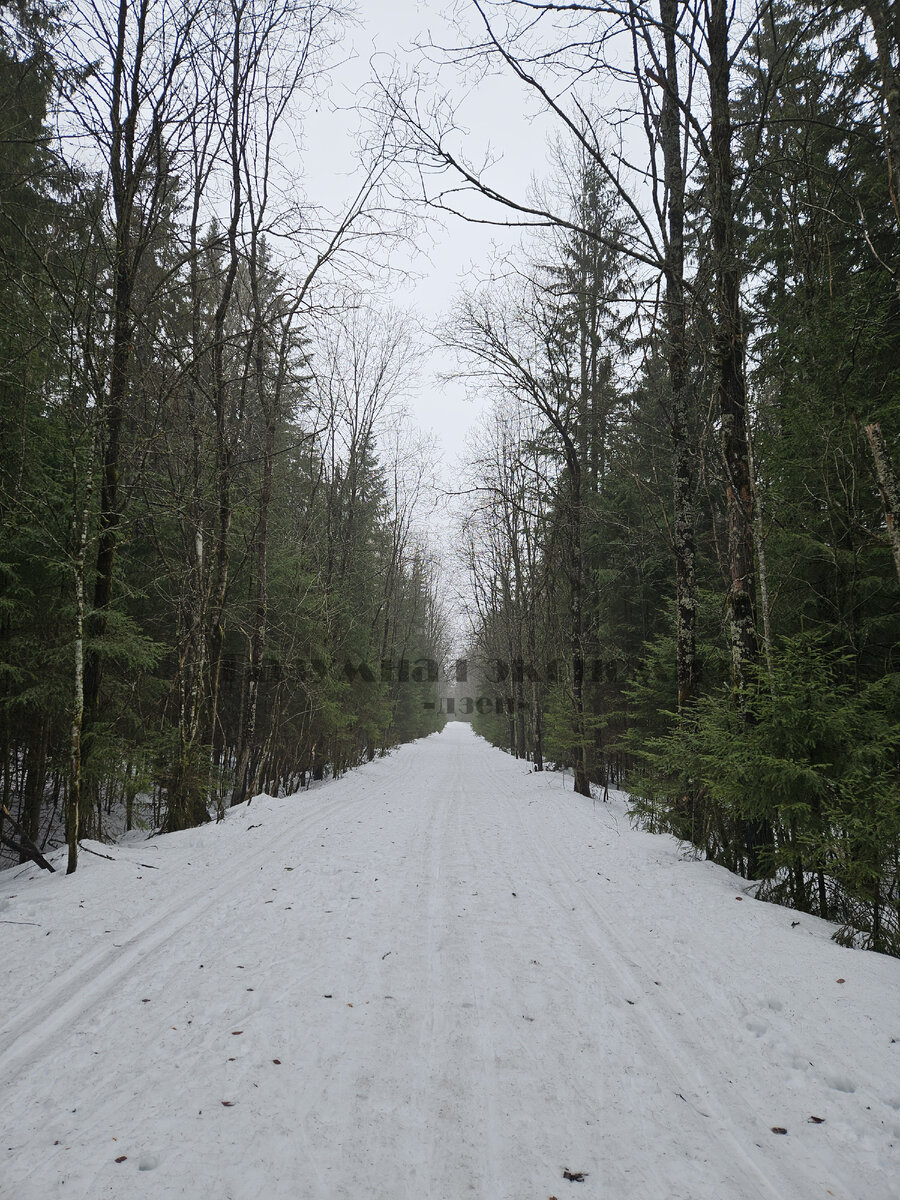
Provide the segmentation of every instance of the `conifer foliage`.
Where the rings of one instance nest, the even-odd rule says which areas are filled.
[[[838,922],[844,940],[900,954],[900,714],[897,709],[900,582],[897,572],[900,310],[898,306],[897,93],[900,35],[894,5],[589,4],[574,6],[497,1],[478,5],[479,39],[468,51],[511,73],[562,129],[561,172],[555,189],[531,199],[500,194],[407,107],[403,115],[423,161],[459,183],[431,200],[464,208],[463,195],[506,206],[507,221],[542,225],[519,269],[469,295],[457,322],[468,375],[494,396],[495,411],[470,483],[478,514],[467,516],[465,554],[478,602],[471,633],[472,657],[481,661],[481,696],[474,719],[486,736],[542,768],[549,759],[597,787],[627,786],[640,821],[675,834],[736,872],[760,881],[759,893]]]
[[[360,186],[335,216],[296,198],[286,146],[345,19],[339,7],[318,0],[276,0],[188,5],[119,0],[78,8],[24,0],[0,7],[0,762],[6,853],[58,842],[65,827],[73,871],[80,837],[103,837],[110,821],[174,830],[192,826],[263,789],[295,788],[435,729],[440,720],[431,668],[416,675],[413,662],[441,660],[445,638],[430,553],[411,522],[411,505],[427,486],[428,461],[397,435],[411,370],[410,334],[401,317],[365,304],[353,288],[370,249],[388,234],[378,190],[385,162],[373,155]]]

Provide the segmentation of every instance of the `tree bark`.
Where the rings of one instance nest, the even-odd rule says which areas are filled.
[[[224,637],[224,613],[229,577],[229,543],[232,514],[231,486],[232,450],[229,440],[229,384],[225,372],[226,320],[238,271],[238,231],[244,206],[241,151],[242,114],[247,103],[245,69],[242,59],[242,7],[233,9],[234,19],[229,102],[229,149],[231,172],[231,210],[227,234],[228,260],[214,317],[214,332],[212,353],[213,407],[215,418],[215,471],[218,516],[213,554],[212,579],[208,640],[210,676],[208,706],[209,744],[215,749],[218,737],[218,707]]]
[[[750,472],[743,332],[740,305],[740,284],[733,197],[733,171],[727,0],[710,0],[708,29],[710,109],[709,214],[715,277],[715,322],[716,390],[721,427],[721,450],[725,468],[730,586],[727,601],[733,674],[737,691],[742,694],[748,683],[748,668],[757,660],[758,644],[755,621],[755,560],[752,480]]]
[[[728,0],[709,0],[707,35],[711,126],[709,144],[709,216],[715,284],[714,324],[715,328],[716,388],[721,431],[721,450],[725,470],[726,504],[728,523],[728,564],[730,580],[727,605],[734,690],[745,726],[755,721],[748,694],[752,669],[758,660],[759,645],[756,627],[756,559],[753,488],[750,463],[744,345],[740,300],[740,277],[734,206],[728,10]],[[762,871],[762,853],[771,846],[773,834],[767,820],[746,817],[741,821],[747,877],[757,878]]]
[[[881,496],[884,515],[896,571],[900,583],[900,487],[879,423],[871,423],[865,426],[865,433],[870,446]]]
[[[584,564],[581,466],[575,446],[567,439],[567,455],[571,489],[570,498],[570,650],[571,654],[576,743],[574,761],[574,789],[577,794],[590,797],[590,788],[584,689],[585,676],[584,645]]]
[[[77,859],[82,781],[82,737],[85,709],[84,647],[86,594],[85,569],[93,483],[94,437],[92,437],[85,470],[85,482],[80,519],[76,511],[73,568],[75,611],[74,632],[72,714],[70,729],[68,790],[66,808],[67,874],[73,873],[77,866]],[[78,473],[77,458],[73,449],[73,506],[77,505],[78,489]]]
[[[885,107],[888,158],[891,199],[896,218],[900,222],[900,81],[896,59],[900,51],[900,12],[895,3],[892,7],[881,0],[862,4],[871,24],[875,41]],[[894,274],[900,288],[900,276]]]
[[[694,479],[693,455],[689,442],[689,417],[693,403],[688,367],[684,262],[685,183],[682,156],[682,122],[679,92],[677,47],[677,0],[659,0],[665,50],[665,87],[660,118],[660,132],[663,156],[667,222],[665,248],[665,316],[669,382],[670,426],[673,456],[673,530],[676,594],[676,678],[678,711],[686,713],[696,693],[696,613]]]

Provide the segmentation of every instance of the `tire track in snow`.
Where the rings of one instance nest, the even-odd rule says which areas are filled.
[[[612,1083],[601,1071],[594,1075],[589,1068],[600,1045],[610,1037],[610,1018],[624,1007],[604,977],[589,979],[585,961],[587,945],[581,925],[573,924],[570,908],[547,902],[547,865],[543,846],[512,836],[516,827],[522,831],[521,806],[529,802],[524,762],[497,757],[487,749],[479,780],[495,805],[500,798],[504,814],[496,806],[490,827],[477,825],[477,807],[473,806],[469,831],[473,849],[497,876],[497,895],[513,898],[520,924],[512,923],[523,946],[540,947],[540,960],[529,959],[533,975],[519,994],[516,978],[497,978],[498,988],[506,987],[500,1042],[505,1048],[508,1062],[525,1056],[532,1064],[532,1071],[507,1072],[512,1105],[533,1106],[542,1099],[545,1109],[542,1156],[532,1169],[545,1171],[548,1187],[556,1186],[563,1165],[591,1169],[584,1196],[620,1197],[636,1195],[677,1200],[671,1185],[654,1171],[652,1162],[621,1164],[621,1148],[613,1143],[608,1160],[599,1155],[598,1141],[605,1145],[608,1105],[623,1106],[623,1092],[633,1085],[628,1076],[616,1080],[616,1099],[612,1097]],[[628,1107],[630,1145],[652,1146],[659,1141],[641,1094]],[[517,1080],[542,1079],[544,1095],[514,1094]],[[536,1147],[522,1141],[517,1152],[535,1157]],[[549,1010],[540,1006],[548,993],[561,1001]],[[528,982],[537,1008],[530,1008]],[[522,857],[522,850],[535,849],[533,857]],[[508,1169],[514,1172],[516,1164],[508,1155]],[[550,911],[561,907],[563,921]],[[509,820],[510,804],[518,815]],[[655,1181],[658,1190],[647,1190]]]
[[[674,1085],[688,1092],[687,1101],[696,1125],[698,1116],[715,1124],[698,1126],[707,1138],[710,1132],[740,1160],[765,1191],[753,1191],[780,1200],[821,1192],[815,1182],[819,1164],[797,1144],[790,1151],[808,1160],[804,1163],[764,1163],[730,1130],[722,1126],[721,1118],[739,1109],[739,1122],[744,1129],[766,1130],[757,1107],[737,1091],[724,1093],[717,1079],[698,1063],[696,1048],[691,1045],[654,986],[651,967],[635,961],[632,949],[626,946],[607,915],[586,887],[582,887],[567,858],[558,851],[554,839],[540,836],[520,805],[510,804],[506,794],[507,811],[513,814],[532,849],[536,872],[540,863],[552,866],[555,875],[549,895],[564,918],[577,923],[623,996],[639,998],[632,1015],[660,1061],[668,1066]],[[702,1012],[705,1025],[719,1019],[708,995]],[[728,1063],[716,1062],[712,1067],[726,1079]],[[841,1178],[838,1184],[853,1196],[853,1184]],[[727,1040],[728,1026],[722,1022],[723,1039]],[[585,920],[586,910],[593,919]]]
[[[267,843],[247,857],[240,867],[225,870],[211,886],[208,877],[185,898],[182,894],[130,933],[124,942],[102,948],[78,961],[58,977],[29,1012],[0,1030],[0,1084],[10,1081],[24,1062],[32,1062],[54,1052],[53,1037],[112,992],[138,963],[156,952],[218,904],[237,887],[255,877],[261,867],[280,852]],[[314,811],[300,814],[295,835],[300,837],[317,825],[361,803],[360,797],[356,794],[320,802]]]
[[[498,1199],[502,1194],[494,1176],[496,1168],[496,1133],[492,1113],[493,1089],[485,1084],[485,1072],[493,1057],[478,1052],[483,1043],[473,1041],[482,1024],[481,1000],[474,986],[470,950],[458,926],[461,889],[475,886],[469,881],[460,881],[460,873],[471,873],[459,819],[459,807],[466,779],[458,748],[454,750],[449,774],[435,786],[425,859],[428,890],[422,947],[422,981],[427,1002],[421,1016],[417,1043],[420,1068],[418,1111],[424,1115],[421,1161],[421,1196],[456,1200],[446,1192],[446,1181],[455,1166],[464,1163],[472,1190]]]
[[[482,1194],[499,1200],[508,1194],[499,1175],[502,1140],[499,1117],[500,1093],[492,1028],[493,1013],[482,987],[490,977],[486,968],[478,930],[467,916],[473,888],[481,888],[483,876],[479,868],[479,855],[472,843],[473,824],[465,807],[466,789],[457,787],[444,837],[449,832],[458,874],[464,870],[467,878],[456,882],[457,891],[444,893],[448,918],[458,935],[457,940],[464,967],[456,983],[460,996],[464,992],[471,998],[461,1002],[457,1018],[460,1041],[465,1052],[460,1064],[465,1072],[461,1086],[467,1091],[470,1105],[479,1111],[478,1130],[481,1135],[476,1164],[480,1166],[478,1182]],[[465,778],[457,766],[457,775],[461,779]],[[457,912],[462,905],[464,914]]]
[[[633,886],[597,836],[596,864],[615,879],[610,888],[594,877],[588,849],[602,825],[557,777],[530,776],[526,767],[461,730],[347,776],[352,796],[312,792],[313,811],[277,809],[263,834],[275,850],[256,847],[238,824],[185,853],[173,842],[165,858],[171,880],[186,884],[187,901],[170,902],[161,879],[159,908],[146,919],[119,916],[133,955],[122,971],[96,945],[40,998],[41,1009],[66,999],[64,980],[74,981],[72,1000],[98,1004],[80,1052],[82,1029],[36,1024],[39,1055],[75,1051],[61,1079],[39,1064],[23,1073],[10,1098],[10,1142],[19,1141],[6,1183],[24,1200],[70,1195],[75,1200],[225,1195],[237,1200],[491,1200],[651,1200],[806,1200],[827,1195],[808,1140],[768,1137],[746,1080],[741,1094],[725,1080],[742,1047],[729,1056],[727,979],[705,979],[702,926],[689,928],[684,976],[661,989],[652,984],[672,948],[646,939],[650,902],[664,904],[664,872],[651,871],[652,889]],[[170,1007],[140,1010],[138,1056],[130,1043],[131,1009],[150,980]],[[156,1171],[139,1174],[136,1156],[167,1127],[172,1135]],[[887,1196],[866,1170],[838,1196]],[[202,890],[194,889],[183,860],[208,858]],[[163,927],[180,919],[182,904],[194,906],[195,933]],[[110,1133],[119,1135],[128,1164],[112,1166]],[[746,995],[750,955],[741,947],[735,960]],[[583,1185],[563,1182],[562,1166],[591,1172]],[[86,991],[96,962],[103,986],[95,999]],[[219,953],[218,973],[187,971]],[[73,1142],[70,1157],[48,1146],[55,1135]],[[123,878],[132,907],[148,895]],[[703,1116],[676,1097],[676,1089],[714,1116]],[[776,1095],[778,1075],[768,1072],[766,1102]],[[841,1174],[867,1165],[856,1151]],[[236,1107],[219,1108],[219,1096],[236,1098]],[[116,1037],[102,1054],[106,1025]],[[766,1183],[753,1161],[765,1156]],[[626,868],[645,859],[628,851]],[[239,845],[235,868],[224,860]],[[123,1078],[122,1065],[144,1068]]]
[[[428,899],[427,875],[420,864],[427,862],[435,824],[429,817],[434,779],[423,778],[415,752],[408,748],[392,758],[389,776],[382,781],[373,773],[374,788],[367,798],[378,813],[373,822],[356,819],[335,830],[337,845],[329,847],[325,864],[337,853],[350,865],[369,868],[383,881],[364,888],[362,880],[351,887],[360,897],[357,903],[328,891],[330,876],[318,881],[320,898],[343,921],[332,945],[327,942],[322,916],[310,914],[310,928],[325,964],[329,992],[314,1039],[297,1050],[291,1069],[298,1073],[292,1118],[305,1137],[304,1161],[312,1178],[289,1197],[310,1200],[380,1200],[382,1195],[427,1196],[427,1142],[435,1133],[421,1099],[428,1093],[416,1073],[417,1052],[430,993],[425,985],[427,960],[422,933]],[[313,1012],[324,988],[313,987]],[[292,876],[300,888],[305,879]]]
[[[67,975],[79,980],[94,970],[96,962],[107,963],[94,988],[83,988],[73,997],[72,1016],[68,1010],[58,1018],[53,1013],[38,1034],[50,1041],[35,1057],[55,1052],[62,1041],[71,1046],[74,1025],[93,1003],[101,1007],[123,983],[149,986],[140,982],[140,969],[145,963],[153,967],[153,986],[178,994],[180,978],[178,973],[186,964],[176,951],[164,960],[157,952],[206,916],[210,960],[223,951],[240,949],[241,960],[248,965],[247,974],[270,971],[274,973],[283,959],[272,959],[269,947],[286,944],[277,938],[263,942],[263,958],[254,968],[250,966],[257,946],[245,937],[241,948],[240,911],[246,908],[247,894],[278,881],[278,890],[288,900],[288,879],[298,894],[293,896],[293,906],[301,912],[298,898],[307,899],[309,889],[304,870],[283,877],[281,869],[286,857],[329,837],[344,839],[345,832],[365,823],[365,817],[355,816],[388,794],[380,788],[379,766],[369,775],[366,765],[343,780],[333,781],[340,794],[330,796],[323,792],[303,793],[304,809],[286,813],[275,811],[273,823],[284,826],[284,836],[275,844],[268,841],[233,867],[225,855],[225,869],[214,870],[198,866],[206,881],[203,887],[189,892],[189,911],[171,903],[134,931],[126,944],[133,949],[127,963],[115,962],[110,969],[108,948],[78,963]],[[96,1100],[90,1124],[79,1123],[78,1141],[89,1143],[107,1130],[118,1127],[121,1136],[141,1142],[143,1123],[154,1121],[155,1092],[146,1076],[123,1093],[118,1087],[98,1104]],[[312,1200],[311,1186],[317,1200],[335,1200],[333,1187],[320,1170],[320,1156],[305,1121],[299,1120],[290,1123],[291,1159],[302,1173],[304,1194]],[[253,1177],[266,1178],[265,1146],[271,1146],[271,1118],[262,1122],[257,1137],[240,1150],[241,1173],[248,1178],[233,1195],[248,1200],[263,1193],[295,1200],[296,1192],[292,1185],[286,1193],[275,1188],[269,1175],[266,1188],[253,1191]],[[92,1200],[102,1195],[120,1196],[115,1174],[119,1169],[101,1161],[92,1172],[79,1179],[69,1177],[66,1194]],[[189,1050],[185,1083],[190,1091],[191,1078],[190,1063],[196,1064],[199,1079],[205,1078],[210,1054],[217,1057],[213,1045],[223,1031],[207,1030],[204,1037],[202,1022],[196,1024],[194,1034],[202,1037]],[[192,1186],[198,1190],[177,1194],[212,1195],[221,1191],[216,1181],[222,1163],[195,1164]],[[405,787],[415,769],[414,757],[401,752],[391,760],[390,785]],[[329,874],[319,879],[315,898],[335,906],[334,878]],[[139,1174],[135,1182],[147,1187],[139,1195],[156,1197],[158,1184],[155,1174]],[[240,1087],[240,1077],[233,1074],[229,1080],[221,1079],[225,1096]],[[236,1011],[231,1023],[252,1026],[252,1013]],[[61,1147],[48,1154],[47,1165],[51,1170],[56,1161],[65,1162]],[[52,1038],[52,1030],[63,1021],[67,1026],[60,1038]],[[193,844],[185,856],[198,860],[202,851]],[[243,819],[252,823],[262,806],[258,805]],[[274,878],[261,870],[271,862],[276,873]],[[244,1091],[251,1097],[256,1084],[247,1082]],[[170,869],[181,872],[185,864],[179,859]],[[260,911],[275,915],[280,909],[272,907]],[[252,1039],[242,1039],[242,1049],[248,1049]],[[326,862],[341,862],[332,852]],[[313,864],[319,855],[313,853],[306,858]],[[205,1112],[209,1098],[206,1094],[201,1101]],[[81,1076],[91,1069],[81,1062]],[[290,797],[276,802],[280,806],[294,799]],[[160,1074],[158,1061],[151,1075]],[[184,1095],[179,1093],[177,1104],[183,1104]],[[238,1151],[239,1147],[229,1147],[229,1153]],[[237,828],[234,832],[241,836],[245,831]],[[349,1136],[359,1131],[348,1128]],[[250,990],[260,995],[259,987]],[[272,1116],[283,1118],[280,1111]]]

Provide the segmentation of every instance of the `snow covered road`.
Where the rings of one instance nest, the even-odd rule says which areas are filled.
[[[672,840],[631,830],[620,797],[607,804],[577,798],[562,775],[536,775],[454,723],[438,734],[315,790],[285,799],[260,798],[229,813],[225,824],[105,849],[117,862],[85,855],[73,878],[20,868],[0,874],[0,1118],[4,1150],[0,1194],[5,1200],[187,1197],[196,1200],[692,1200],[895,1200],[900,1194],[900,961],[836,947],[830,924],[743,896],[743,881],[710,864],[690,861]]]

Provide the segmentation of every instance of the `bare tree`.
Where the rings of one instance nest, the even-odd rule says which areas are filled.
[[[648,3],[598,3],[561,6],[536,0],[471,0],[481,38],[443,56],[465,67],[482,62],[510,74],[554,118],[627,218],[611,225],[583,220],[584,213],[500,190],[491,181],[490,164],[479,166],[458,149],[459,140],[452,105],[424,94],[420,84],[387,84],[384,95],[406,153],[416,166],[422,201],[440,210],[483,223],[554,227],[588,239],[631,262],[649,291],[662,279],[663,297],[655,312],[662,325],[669,386],[661,404],[671,435],[673,459],[673,540],[677,622],[677,698],[680,709],[688,707],[695,691],[696,594],[694,533],[695,449],[692,440],[698,401],[691,388],[687,338],[689,283],[686,278],[685,199],[691,172],[708,143],[696,98],[696,82],[703,60],[700,49],[703,16],[689,5],[661,0],[657,11]],[[596,101],[597,91],[612,82],[631,96],[631,103],[603,113]],[[635,146],[645,146],[643,161]]]

